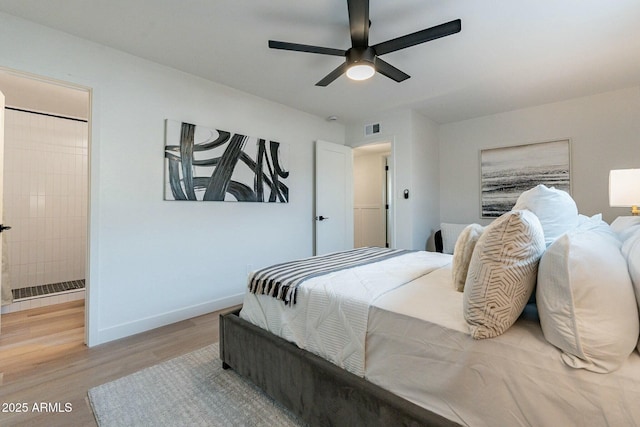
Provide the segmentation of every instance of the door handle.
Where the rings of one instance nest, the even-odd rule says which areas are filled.
[[[329,219],[329,217],[326,217],[321,215],[317,217],[316,216],[316,220],[322,221],[325,220]]]
[[[10,230],[11,228],[11,226],[6,226],[2,224],[0,224],[0,233],[5,230]]]

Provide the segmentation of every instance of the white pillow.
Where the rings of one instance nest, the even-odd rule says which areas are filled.
[[[448,254],[453,254],[456,242],[459,236],[464,229],[468,224],[441,223],[441,232],[443,243],[443,253]]]
[[[541,224],[536,215],[526,210],[519,210],[506,213],[487,226],[476,244],[469,267],[464,289],[463,306],[465,319],[469,325],[472,338],[479,339],[495,337],[505,332],[517,319],[522,312],[534,289],[536,282],[538,262],[545,249],[544,237]]]
[[[463,292],[470,262],[476,244],[484,229],[484,227],[478,224],[470,224],[460,234],[454,248],[452,262],[452,273],[454,286],[457,291]]]
[[[626,259],[631,279],[636,289],[638,302],[640,305],[640,227],[636,232],[625,240],[622,246],[622,252]]]
[[[539,219],[543,229],[545,237],[545,242],[547,247],[556,239],[563,234],[576,226],[578,222],[578,211],[575,202],[567,192],[553,188],[549,188],[542,184],[522,193],[517,200],[513,209],[527,209],[534,213]]]
[[[640,227],[636,227],[635,232],[628,237],[624,242],[622,246],[622,253],[626,260],[631,280],[633,285],[637,303],[640,311]],[[637,346],[639,353],[640,351],[640,341]]]
[[[620,243],[616,235],[604,226],[583,230],[577,229],[560,237],[547,249],[540,262],[536,295],[537,306],[544,337],[551,343],[563,351],[562,359],[569,366],[601,373],[606,373],[618,369],[637,345],[639,330],[638,310],[626,262],[620,251]]]
[[[574,229],[570,230],[570,233],[576,233],[590,231],[602,234],[608,238],[611,243],[617,245],[619,249],[622,243],[622,242],[607,223],[603,220],[601,213],[590,217],[579,215],[578,225]]]
[[[640,216],[622,216],[615,219],[611,224],[611,230],[614,231],[623,242],[638,230],[640,230]]]
[[[597,214],[590,217],[580,214],[578,214],[578,218],[577,227],[579,227],[594,223],[598,223],[599,224],[603,222],[602,216],[601,212],[600,214]]]

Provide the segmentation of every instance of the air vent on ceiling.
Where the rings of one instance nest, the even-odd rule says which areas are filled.
[[[365,125],[365,136],[375,135],[380,133],[380,124],[378,123],[374,123],[376,124],[371,124]]]

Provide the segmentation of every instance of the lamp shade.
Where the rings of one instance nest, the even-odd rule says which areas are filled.
[[[640,169],[622,169],[618,170],[611,170],[609,177],[609,203],[611,207],[630,207],[640,205]]]

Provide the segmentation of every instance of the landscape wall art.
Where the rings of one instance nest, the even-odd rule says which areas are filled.
[[[186,201],[223,201],[288,203],[289,195],[287,162],[288,156],[288,145],[282,143],[188,123],[170,120],[166,120],[165,133],[165,178],[164,199]]]
[[[490,218],[499,216],[511,210],[521,193],[541,184],[571,193],[570,168],[570,139],[492,149],[481,150],[480,156],[481,170],[481,216]]]

